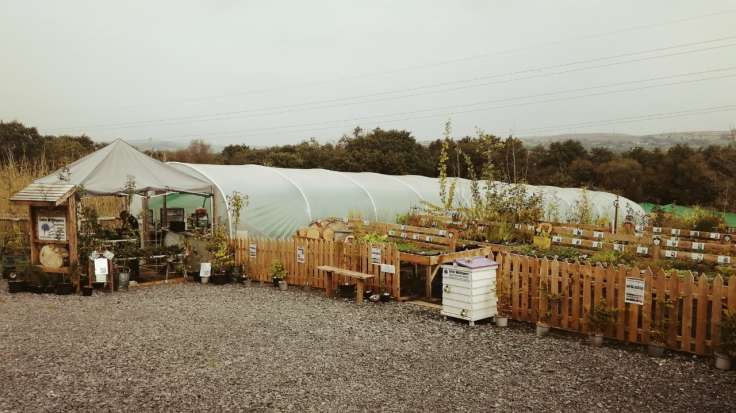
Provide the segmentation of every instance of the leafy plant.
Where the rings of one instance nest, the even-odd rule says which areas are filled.
[[[720,327],[720,340],[719,349],[732,357],[736,357],[736,312],[726,310],[723,314]]]
[[[613,317],[615,313],[615,310],[609,307],[605,299],[603,299],[586,314],[586,318],[588,327],[591,332],[600,334],[604,333],[607,329],[613,325]]]
[[[228,205],[228,212],[234,221],[235,231],[237,231],[239,224],[241,216],[241,211],[249,205],[249,199],[248,195],[241,194],[239,191],[234,191],[226,197]]]
[[[672,324],[672,320],[670,316],[673,308],[673,303],[671,299],[667,298],[658,298],[655,303],[656,313],[660,314],[652,320],[649,335],[650,341],[656,344],[664,345],[666,342],[668,332]]]
[[[278,260],[273,260],[271,267],[271,273],[272,279],[276,280],[281,281],[286,279],[288,275],[287,269],[282,262]]]

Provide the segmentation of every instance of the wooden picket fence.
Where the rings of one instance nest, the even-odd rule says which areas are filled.
[[[288,271],[287,284],[324,289],[326,276],[323,271],[316,269],[322,265],[328,265],[375,275],[375,277],[366,281],[366,288],[379,292],[388,292],[393,296],[398,298],[400,293],[399,262],[399,252],[393,244],[346,243],[315,239],[295,238],[280,240],[248,238],[235,239],[236,262],[245,265],[249,275],[254,281],[271,282],[271,266],[276,261],[282,262]],[[342,277],[333,277],[333,289],[339,283],[355,281]],[[377,263],[393,266],[385,269],[394,271],[382,271],[382,266]]]
[[[724,310],[736,311],[736,281],[733,277],[727,282],[719,275],[712,279],[691,274],[684,277],[666,274],[661,270],[631,268],[572,263],[517,255],[499,250],[493,255],[500,265],[497,276],[510,294],[511,319],[533,322],[539,321],[540,315],[551,313],[549,324],[556,328],[587,334],[586,314],[605,299],[606,306],[615,311],[613,326],[604,334],[609,338],[632,343],[646,344],[650,342],[650,332],[655,324],[661,327],[663,318],[671,320],[666,335],[666,346],[675,350],[700,354],[709,354],[718,346],[720,321]],[[642,280],[645,284],[643,305],[626,303],[624,293],[627,276]],[[669,301],[671,305],[662,305]]]

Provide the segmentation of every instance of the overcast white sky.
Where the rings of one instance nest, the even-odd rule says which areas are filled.
[[[253,145],[294,143],[313,136],[329,142],[356,126],[410,129],[420,141],[440,136],[444,121],[451,117],[456,135],[473,134],[476,127],[498,134],[538,135],[575,132],[647,133],[688,130],[723,130],[736,123],[736,0],[678,1],[280,1],[0,1],[0,120],[19,120],[47,134],[86,134],[101,142],[119,137],[130,140],[149,139],[185,142],[201,137],[215,144],[242,143]],[[640,116],[645,120],[630,123],[628,118]],[[648,115],[680,113],[654,118]]]

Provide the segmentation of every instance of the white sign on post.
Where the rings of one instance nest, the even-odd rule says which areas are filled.
[[[257,244],[253,243],[249,244],[249,254],[250,258],[255,258],[257,254]]]
[[[39,216],[37,219],[37,235],[39,240],[46,241],[55,241],[53,240],[63,241],[67,241],[66,226],[66,217],[51,217]]]
[[[382,264],[381,263],[381,251],[380,247],[372,247],[371,250],[371,264],[378,265]]]
[[[95,282],[107,282],[107,277],[109,272],[108,267],[108,258],[94,258],[94,264]]]
[[[200,271],[199,273],[200,277],[205,277],[203,278],[210,277],[211,275],[211,263],[207,262],[208,263],[201,263],[200,266]]]
[[[395,267],[394,265],[386,264],[380,264],[380,266],[381,272],[393,274],[395,273]]]
[[[297,263],[304,263],[305,261],[305,252],[304,247],[297,247],[296,253],[296,257]]]
[[[644,305],[644,299],[645,283],[644,279],[631,277],[626,277],[625,284],[625,303],[628,303],[640,305]]]

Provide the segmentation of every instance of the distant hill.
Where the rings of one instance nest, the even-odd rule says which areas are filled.
[[[702,147],[712,145],[727,145],[731,143],[736,144],[736,132],[726,131],[696,131],[692,132],[674,132],[646,135],[637,135],[606,133],[595,133],[565,134],[546,136],[519,137],[524,143],[531,146],[538,145],[547,145],[553,142],[565,141],[570,139],[580,141],[586,148],[597,147],[604,147],[616,151],[625,151],[637,146],[649,149],[659,148],[666,149],[677,144],[686,144],[693,147]]]

